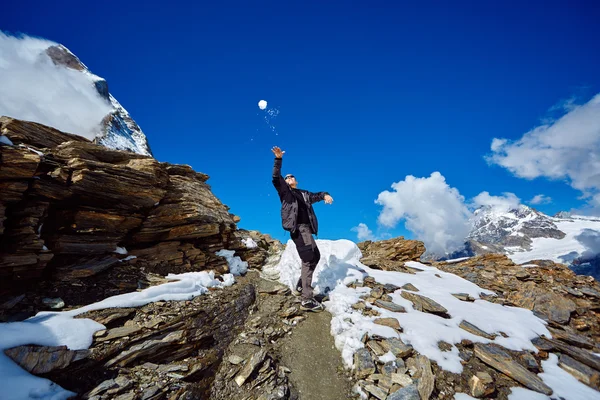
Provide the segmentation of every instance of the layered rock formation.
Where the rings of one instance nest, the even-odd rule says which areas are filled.
[[[68,281],[90,277],[121,263],[135,264],[147,272],[182,272],[209,267],[223,273],[228,269],[225,261],[213,253],[225,247],[243,247],[233,233],[236,228],[233,215],[212,193],[205,174],[195,172],[188,166],[157,162],[153,157],[112,150],[96,145],[81,137],[67,134],[39,124],[2,117],[0,121],[0,133],[13,144],[0,146],[0,284],[4,291],[28,279],[43,277]]]

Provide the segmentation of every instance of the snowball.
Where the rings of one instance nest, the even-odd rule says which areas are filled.
[[[258,103],[258,107],[262,110],[266,109],[267,105],[267,101],[265,100],[260,100]]]

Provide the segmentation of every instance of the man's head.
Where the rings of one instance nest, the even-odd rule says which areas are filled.
[[[287,174],[284,179],[285,179],[286,182],[290,187],[295,188],[297,187],[297,182],[294,175],[292,174]]]

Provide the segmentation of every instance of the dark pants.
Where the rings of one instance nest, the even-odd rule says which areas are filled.
[[[313,299],[312,279],[315,269],[320,259],[320,253],[312,234],[312,231],[309,224],[301,224],[295,232],[291,236],[302,262],[301,272],[301,276],[298,282],[297,287],[302,286],[302,300]]]

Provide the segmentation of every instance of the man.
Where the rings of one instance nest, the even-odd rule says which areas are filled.
[[[301,308],[304,310],[318,312],[323,310],[322,304],[313,298],[312,277],[320,258],[320,252],[312,235],[318,233],[318,222],[312,206],[313,203],[324,200],[326,204],[332,204],[333,198],[326,192],[313,193],[297,188],[297,182],[293,174],[287,174],[284,179],[281,174],[282,159],[284,152],[276,146],[271,149],[275,156],[272,181],[280,197],[282,224],[284,229],[290,232],[291,236],[302,262],[301,275],[295,289],[296,294],[302,294]]]

